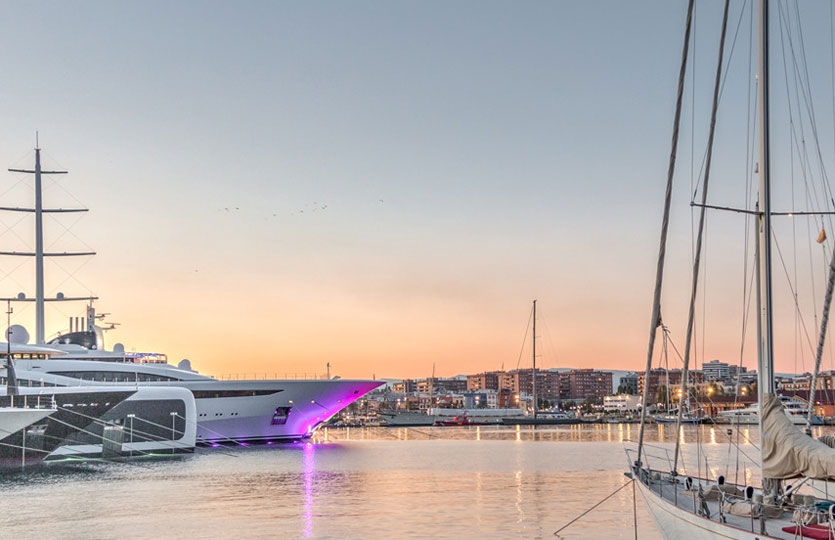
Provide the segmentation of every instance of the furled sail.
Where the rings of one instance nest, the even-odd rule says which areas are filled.
[[[827,445],[808,436],[790,421],[779,398],[772,394],[765,394],[762,413],[763,438],[762,443],[763,477],[777,479],[805,477],[816,479],[835,479],[835,450]]]

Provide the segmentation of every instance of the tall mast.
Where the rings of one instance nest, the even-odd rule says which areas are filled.
[[[36,146],[35,151],[35,243],[36,291],[36,344],[40,345],[45,343],[44,292],[44,262],[43,239],[43,218],[41,169],[40,148]]]
[[[34,178],[35,203],[33,208],[8,207],[0,206],[0,211],[33,213],[35,218],[35,252],[0,251],[0,255],[7,256],[35,257],[35,283],[36,327],[35,338],[38,345],[45,344],[45,301],[56,301],[95,300],[97,297],[79,297],[69,298],[59,294],[56,298],[46,299],[44,283],[44,257],[89,256],[96,252],[59,252],[45,253],[43,243],[43,213],[62,213],[87,212],[87,208],[43,208],[42,191],[42,175],[61,174],[67,174],[67,171],[57,170],[42,170],[40,150],[36,135],[35,162],[35,169],[23,169],[9,168],[10,172],[33,174]],[[0,300],[11,301],[33,301],[22,296],[15,298],[4,298]]]
[[[533,300],[533,311],[532,318],[533,322],[532,331],[532,383],[533,405],[533,416],[535,420],[537,417],[537,407],[536,376],[536,306],[537,300]]]
[[[773,393],[773,336],[772,303],[771,247],[770,155],[769,142],[769,117],[768,0],[759,0],[760,13],[758,39],[759,43],[758,92],[758,121],[760,126],[759,141],[759,173],[758,220],[757,270],[758,290],[757,301],[759,314],[758,321],[758,399],[762,406],[764,393]]]

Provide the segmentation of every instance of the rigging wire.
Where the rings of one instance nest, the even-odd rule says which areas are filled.
[[[645,373],[645,382],[649,382],[651,368],[657,328],[661,323],[661,289],[663,282],[664,265],[666,257],[666,244],[676,160],[683,94],[688,57],[694,0],[689,0],[680,72],[678,82],[676,104],[667,179],[658,258],[656,268],[656,277]],[[642,399],[642,406],[638,448],[635,468],[640,471],[641,465],[641,456],[645,432],[648,384],[645,384]]]
[[[685,339],[685,353],[681,384],[683,399],[689,399],[688,385],[690,352],[692,339],[698,288],[702,248],[704,241],[704,237],[706,210],[705,206],[707,198],[710,176],[720,89],[730,0],[725,0],[714,86],[713,100],[707,146],[708,150],[703,181],[701,202],[703,206],[699,210],[699,221],[692,272],[692,282],[688,316],[687,331]],[[706,334],[706,323],[704,319],[706,312],[706,300],[705,285],[702,292],[703,306],[702,340]],[[673,471],[677,470],[680,443],[677,437],[674,458]],[[683,408],[680,403],[678,412],[677,431],[681,429],[681,425],[683,414]],[[701,353],[704,354],[704,342]]]
[[[529,331],[531,327],[531,322],[533,315],[533,308],[531,308],[528,321],[523,339],[522,344],[517,362],[516,368],[518,371],[527,341],[527,336]]]

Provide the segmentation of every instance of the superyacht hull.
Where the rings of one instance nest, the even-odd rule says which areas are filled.
[[[0,442],[17,432],[44,419],[56,411],[56,409],[19,408],[17,407],[4,407],[0,409]]]
[[[340,411],[383,383],[374,381],[324,380],[294,381],[185,381],[177,383],[193,392],[196,398],[198,418],[197,427],[197,444],[215,444],[227,442],[261,442],[304,439],[311,436],[316,429]]]
[[[161,363],[135,363],[113,360],[113,354],[102,351],[86,351],[83,358],[72,359],[70,355],[46,360],[18,360],[16,364],[19,378],[33,385],[45,385],[40,390],[46,392],[53,386],[93,385],[99,388],[132,385],[136,388],[185,388],[193,394],[196,406],[196,441],[198,445],[279,440],[294,440],[309,437],[318,426],[326,422],[337,413],[383,383],[379,381],[339,379],[281,380],[247,380],[223,381]],[[88,357],[102,356],[101,361]]]
[[[70,437],[45,458],[46,462],[73,459],[105,458],[109,459],[153,457],[193,453],[196,445],[197,416],[195,399],[189,389],[170,387],[165,388],[139,387],[134,390],[132,395],[89,423]]]
[[[14,400],[26,398],[31,402],[40,398],[42,402],[52,402],[55,407],[51,413],[0,440],[0,464],[8,466],[41,461],[48,458],[57,450],[63,446],[72,444],[76,437],[95,428],[101,417],[134,394],[136,389],[114,388],[109,389],[93,388],[50,388],[48,393],[39,393],[40,389],[20,388],[20,394]],[[0,395],[5,394],[5,388],[1,388]]]

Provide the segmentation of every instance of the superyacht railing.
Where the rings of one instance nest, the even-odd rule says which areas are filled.
[[[330,378],[325,374],[303,372],[303,373],[276,372],[272,373],[236,373],[222,374],[215,376],[216,379],[229,381],[238,380],[269,380],[273,379],[284,380],[327,380]]]
[[[28,408],[41,409],[56,408],[56,403],[53,395],[8,395],[0,396],[0,408],[14,407],[19,408]]]

